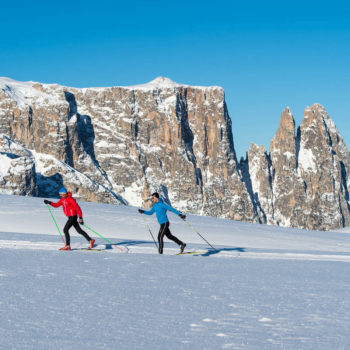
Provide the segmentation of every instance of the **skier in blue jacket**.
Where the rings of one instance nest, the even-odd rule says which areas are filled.
[[[151,210],[147,211],[138,208],[139,213],[148,215],[152,215],[155,211],[158,222],[159,222],[160,226],[161,224],[158,236],[159,250],[159,254],[163,254],[163,250],[164,242],[163,243],[164,236],[177,243],[180,247],[180,253],[184,253],[183,252],[186,246],[186,244],[181,241],[176,237],[172,235],[169,229],[170,224],[166,213],[168,209],[169,210],[178,215],[181,219],[185,220],[186,216],[170,206],[164,203],[157,192],[152,194],[152,198],[153,206]]]

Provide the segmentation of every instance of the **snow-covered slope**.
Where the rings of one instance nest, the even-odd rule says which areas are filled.
[[[114,247],[95,235],[100,251],[79,250],[87,245],[82,236],[72,235],[72,252],[57,251],[63,243],[47,208],[39,198],[0,195],[0,325],[1,349],[203,349],[347,349],[350,344],[349,328],[350,246],[350,234],[342,231],[332,232],[306,231],[192,216],[187,219],[218,251],[211,251],[206,244],[188,225],[173,214],[169,214],[172,233],[188,243],[187,251],[202,251],[202,254],[177,256],[178,247],[166,240],[164,256],[158,255],[151,237],[137,208],[103,204],[80,202],[86,224],[120,247]],[[59,207],[52,210],[61,229],[66,221]],[[146,217],[154,236],[159,228],[154,217]]]

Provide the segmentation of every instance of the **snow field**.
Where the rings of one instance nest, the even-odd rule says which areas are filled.
[[[72,234],[72,252],[57,251],[62,242],[46,207],[41,199],[0,195],[0,349],[182,349],[348,349],[350,345],[349,327],[350,295],[350,235],[345,232],[319,232],[288,229],[191,216],[189,220],[220,252],[212,253],[202,240],[190,230],[186,223],[169,213],[172,233],[187,242],[189,251],[204,250],[204,254],[175,256],[179,248],[165,239],[165,256],[158,255],[153,242],[136,208],[80,202],[87,225],[121,246],[123,253],[97,237],[97,247],[106,251],[82,251],[88,245],[82,236]],[[60,208],[53,211],[60,228],[64,225],[65,219]],[[154,217],[146,217],[155,236],[159,227]]]

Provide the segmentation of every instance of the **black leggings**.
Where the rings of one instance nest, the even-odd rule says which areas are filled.
[[[91,240],[90,236],[84,231],[81,228],[77,220],[77,215],[73,216],[69,216],[68,219],[68,220],[63,230],[65,235],[66,241],[66,245],[70,245],[70,239],[69,230],[73,225],[74,227],[78,233],[82,235],[89,241]]]
[[[184,243],[181,241],[176,237],[172,235],[169,229],[170,223],[168,222],[166,223],[161,224],[158,236],[159,249],[159,253],[163,253],[163,248],[164,244],[163,240],[165,235],[168,239],[169,239],[175,242],[179,245],[181,245]]]

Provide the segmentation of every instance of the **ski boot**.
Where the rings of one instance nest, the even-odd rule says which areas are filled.
[[[184,244],[183,242],[180,247],[180,254],[182,254],[183,253],[186,246],[185,242]]]
[[[93,248],[95,241],[96,240],[92,239],[89,241],[89,248],[87,249],[91,250]]]
[[[71,249],[70,245],[65,245],[65,246],[59,249],[59,250],[66,251],[71,250]]]

